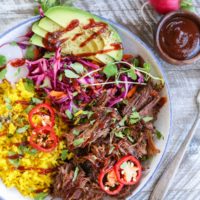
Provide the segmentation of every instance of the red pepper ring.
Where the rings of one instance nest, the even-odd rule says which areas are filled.
[[[114,167],[117,178],[117,179],[121,184],[128,185],[133,185],[139,182],[140,179],[142,174],[142,168],[140,162],[133,156],[129,155],[122,158],[118,161]]]
[[[30,137],[29,144],[34,148],[40,151],[45,152],[50,152],[54,150],[58,144],[58,139],[54,131],[51,127],[47,126],[43,127],[39,127],[33,130],[33,132],[31,136]]]
[[[105,170],[101,170],[99,177],[99,184],[102,190],[106,192],[107,194],[112,195],[116,195],[120,192],[123,187],[123,184],[119,182],[118,181],[113,167],[111,168],[109,168]]]
[[[49,111],[50,115],[50,119],[48,124],[46,125],[52,127],[55,125],[55,115],[54,111],[51,107],[51,106],[45,103],[41,104],[39,104],[34,107],[29,113],[28,117],[30,125],[34,128],[38,127],[38,124],[35,124],[33,121],[33,116],[41,113],[41,117],[43,114],[43,112],[41,112],[41,109],[47,109]]]

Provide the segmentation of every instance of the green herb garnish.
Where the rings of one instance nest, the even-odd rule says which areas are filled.
[[[116,137],[121,138],[123,139],[124,137],[123,133],[120,131],[118,132],[116,132],[115,135]]]
[[[68,154],[68,150],[64,149],[66,150],[62,150],[61,157],[61,158],[63,161],[66,160]]]
[[[76,167],[74,173],[74,175],[72,181],[73,183],[75,181],[78,175],[79,169],[80,168]]]
[[[43,101],[37,98],[33,97],[32,96],[31,101],[33,104],[41,104]]]
[[[164,137],[160,131],[156,130],[156,133],[155,133],[158,139],[161,140],[159,139],[164,139]]]
[[[76,73],[80,74],[84,72],[84,68],[82,64],[77,62],[74,63],[70,65],[73,70],[75,70]]]
[[[79,78],[79,75],[78,75],[72,71],[68,69],[67,69],[63,72],[65,72],[65,76],[68,78],[73,78],[71,79],[78,78]]]
[[[25,126],[17,129],[16,132],[20,134],[25,132],[31,127],[29,125],[25,125]]]
[[[153,117],[145,116],[147,117],[143,117],[143,121],[146,123],[153,120]]]
[[[42,193],[38,193],[34,198],[34,200],[44,200],[48,195],[48,193],[40,192]]]
[[[82,138],[80,138],[75,140],[74,139],[73,144],[74,146],[78,146],[82,144],[84,141],[84,139]]]
[[[75,135],[78,136],[80,133],[80,131],[75,129],[71,132]]]
[[[7,72],[7,69],[4,69],[0,71],[0,80],[3,80],[4,79]]]
[[[1,67],[6,64],[7,60],[5,56],[4,55],[0,55],[0,67]]]
[[[107,77],[108,78],[109,78],[118,74],[118,69],[116,64],[110,63],[108,64],[104,67],[103,72]]]
[[[141,117],[139,113],[133,109],[133,111],[130,116],[129,122],[131,123],[129,124],[134,124],[140,121],[141,119]]]
[[[185,10],[189,10],[190,11],[195,12],[195,8],[193,4],[193,0],[182,0],[181,3],[181,9]]]
[[[30,60],[34,60],[35,56],[35,46],[33,45],[31,45],[27,47],[26,51],[25,58]]]
[[[35,89],[33,81],[27,78],[26,77],[24,85],[25,89],[29,92],[34,92]]]
[[[72,113],[68,110],[66,110],[65,113],[67,117],[71,120],[73,117]]]

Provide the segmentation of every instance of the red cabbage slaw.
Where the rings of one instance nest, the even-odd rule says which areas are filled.
[[[136,83],[125,73],[119,74],[117,85],[112,77],[108,78],[102,72],[103,66],[102,65],[86,59],[78,57],[70,56],[61,56],[60,48],[56,50],[55,56],[48,59],[44,58],[41,58],[35,61],[26,61],[29,71],[28,78],[32,80],[35,83],[36,89],[45,91],[54,106],[58,107],[59,113],[63,117],[67,118],[66,114],[66,110],[70,112],[70,113],[74,113],[84,108],[95,99],[99,97],[106,89],[112,97],[107,106],[112,107],[125,99],[129,90],[131,89],[134,84],[138,84],[145,85],[145,81],[144,74],[138,70],[134,71],[137,76]],[[78,63],[82,65],[85,71],[78,75],[76,71],[72,67],[73,63]],[[65,71],[68,70],[77,76],[69,78],[65,76]],[[118,62],[116,67],[120,68],[121,66]],[[52,95],[52,91],[56,94],[57,95]]]

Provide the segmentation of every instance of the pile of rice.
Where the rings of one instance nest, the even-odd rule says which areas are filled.
[[[63,163],[61,159],[61,155],[63,151],[67,152],[65,145],[61,140],[55,150],[49,153],[41,152],[34,149],[27,145],[27,148],[21,148],[18,144],[24,142],[25,138],[29,138],[31,131],[28,121],[28,106],[15,102],[18,101],[26,101],[30,102],[32,98],[37,96],[33,91],[28,91],[23,80],[20,80],[15,86],[11,86],[8,81],[3,81],[0,85],[0,177],[4,183],[8,187],[16,187],[23,195],[28,196],[33,198],[40,192],[48,192],[49,188],[52,183],[52,173],[45,174],[41,174],[38,170],[33,170],[21,171],[17,169],[20,165],[26,168],[34,168],[51,169]],[[55,131],[58,136],[65,130],[66,130],[66,126],[60,119],[56,119]],[[9,159],[8,155],[23,154],[23,157],[18,159]],[[24,131],[19,129],[25,126],[25,127],[29,127]],[[68,158],[70,158],[71,154],[68,154]]]

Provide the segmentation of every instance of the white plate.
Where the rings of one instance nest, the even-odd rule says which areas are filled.
[[[170,133],[170,129],[172,118],[171,107],[170,102],[170,98],[167,81],[162,70],[160,65],[158,61],[149,47],[145,44],[135,35],[129,31],[124,27],[120,25],[104,19],[103,20],[108,22],[115,27],[121,36],[123,43],[124,48],[125,46],[125,52],[134,54],[135,55],[140,55],[148,62],[152,65],[152,73],[156,75],[161,76],[164,78],[166,84],[163,90],[162,95],[166,96],[168,99],[167,103],[164,106],[158,116],[158,119],[155,124],[156,128],[163,134],[165,140],[157,140],[156,143],[157,147],[162,151],[150,161],[149,168],[150,170],[143,176],[141,181],[137,188],[133,192],[131,196],[128,199],[132,197],[142,189],[149,181],[152,177],[155,172],[158,168],[166,148],[168,141]],[[34,21],[38,20],[38,17],[34,17],[26,21],[25,21],[9,30],[1,35],[0,36],[0,45],[7,42],[15,40],[15,38],[24,34]],[[0,180],[0,198],[3,198],[3,200],[21,200],[30,199],[24,197],[14,188],[9,189],[4,186]]]

